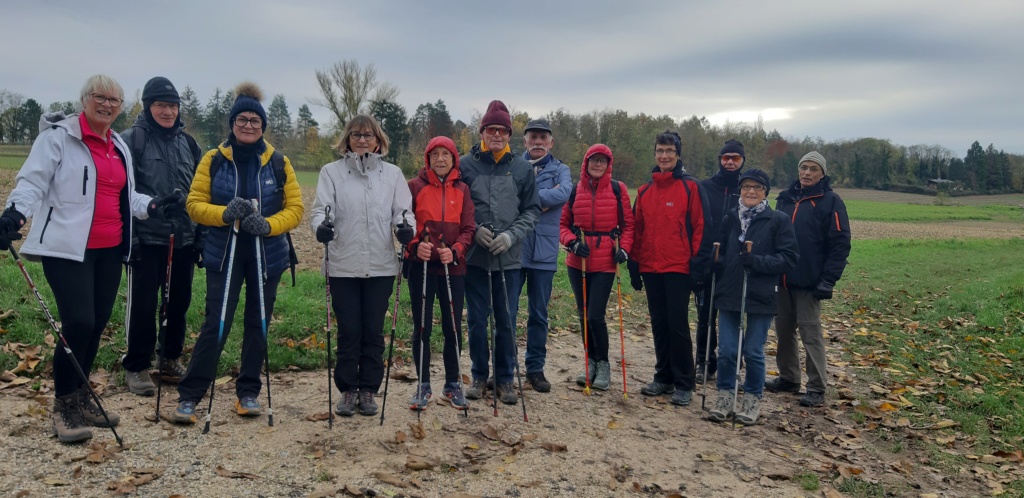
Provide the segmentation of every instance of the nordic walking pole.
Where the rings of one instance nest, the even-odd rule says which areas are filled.
[[[39,304],[47,318],[51,328],[56,334],[61,343],[66,354],[70,360],[76,372],[83,381],[86,388],[99,409],[119,446],[123,449],[124,445],[123,441],[110,421],[107,413],[103,407],[100,398],[92,387],[88,377],[77,360],[63,334],[26,269],[16,249],[11,245],[9,250],[21,272],[29,285]]]
[[[263,247],[262,242],[262,236],[254,236],[254,247],[257,267],[259,272],[258,289],[262,334],[263,334],[265,350],[265,372],[267,388],[268,406],[268,426],[273,426],[273,413],[270,383],[268,321],[266,314],[264,286],[266,282],[266,274],[263,264],[262,251]],[[255,213],[260,213],[258,200],[252,198],[252,205]]]
[[[427,295],[428,263],[425,259],[422,263],[423,267],[421,301],[421,311],[419,323],[419,351],[417,379],[418,384],[417,389],[417,394],[423,395],[422,389],[424,364],[423,360],[424,354],[424,343],[426,338],[426,347],[429,347],[429,338],[425,337],[425,315]],[[425,230],[423,241],[429,243],[429,232]],[[421,410],[417,405],[417,420],[419,423]]]
[[[492,274],[491,265],[493,256],[490,252],[488,247],[487,260],[488,301],[491,321],[491,367],[494,374],[493,413],[494,418],[498,416],[498,411],[497,407],[498,401],[496,367],[496,348],[497,344],[496,337],[497,332],[496,327],[496,320],[494,316],[493,295]],[[494,230],[493,225],[488,223],[482,226],[486,229],[490,231],[493,236]]]
[[[582,287],[583,299],[583,336],[585,359],[585,381],[584,394],[589,396],[591,393],[591,382],[589,374],[589,354],[588,331],[588,316],[586,275],[587,271],[587,256],[582,258]],[[585,236],[585,232],[579,228],[579,240],[584,244],[586,243]]]
[[[620,335],[620,354],[623,379],[623,401],[628,399],[626,366],[624,340],[624,324],[622,310],[622,306],[621,283],[619,271],[619,264],[615,264],[615,277],[616,281]],[[618,237],[616,240],[616,251],[620,249]]]
[[[397,282],[395,294],[393,316],[392,329],[390,335],[385,380],[385,386],[382,400],[380,420],[381,427],[384,423],[387,394],[388,390],[393,349],[397,323],[397,314],[402,278],[402,269],[404,265],[404,257],[405,247],[399,249],[398,255],[400,260],[400,270],[397,277]],[[408,210],[403,210],[402,217],[402,224],[406,225],[406,215]]]
[[[164,348],[166,344],[167,311],[170,292],[174,246],[174,229],[172,224],[172,232],[169,236],[169,244],[162,304],[160,316],[160,330],[158,334],[161,338],[161,350],[158,356],[157,394],[155,415],[156,417],[156,423],[160,423],[160,408],[162,393],[162,382],[164,359]]]
[[[456,319],[454,305],[452,297],[451,283],[448,263],[443,264],[450,311],[453,329],[456,339],[456,344],[458,355],[458,381],[461,392],[463,390],[463,386],[461,364],[461,359],[462,339]],[[446,248],[442,232],[440,239],[440,248]],[[468,418],[468,406],[463,410],[464,416]],[[457,262],[453,260],[453,264],[457,265]]]
[[[326,306],[326,350],[327,370],[328,392],[328,415],[329,429],[333,429],[333,422],[334,418],[332,394],[333,390],[331,368],[331,356],[332,352],[331,341],[332,328],[331,324],[332,300],[330,282],[330,270],[329,243],[324,243]],[[325,208],[325,220],[330,224],[330,214],[331,208],[328,204]]]
[[[716,241],[713,245],[713,254],[712,277],[707,318],[708,322],[706,342],[702,392],[702,405],[701,407],[702,411],[705,409],[706,393],[708,381],[707,376],[710,353],[710,349],[714,308],[713,306],[716,281],[716,275],[714,269],[714,265],[718,262],[720,243]]]
[[[219,348],[223,344],[224,336],[224,332],[228,301],[231,290],[231,278],[236,245],[240,226],[240,220],[235,220],[232,226],[232,230],[229,236],[230,242],[224,290],[220,315],[217,343]],[[204,418],[205,423],[201,434],[207,434],[210,428],[213,404],[216,387],[216,379],[211,385],[210,397],[206,416]]]
[[[736,412],[738,397],[739,376],[742,354],[743,340],[747,321],[745,311],[748,277],[748,271],[744,268],[741,296],[740,325],[738,340],[738,345],[734,391],[734,396],[732,414],[732,427],[735,431],[736,425]],[[746,241],[744,245],[746,253],[751,253],[753,241]]]
[[[503,294],[506,313],[509,323],[509,327],[513,348],[515,370],[518,382],[520,395],[522,399],[522,405],[524,422],[528,422],[525,397],[523,388],[521,372],[519,367],[518,358],[518,346],[515,334],[515,319],[510,312],[508,291],[504,272],[503,263],[499,254],[498,259],[499,270],[501,277]],[[495,377],[495,384],[497,385],[497,377]],[[497,394],[497,387],[495,388],[495,394]]]

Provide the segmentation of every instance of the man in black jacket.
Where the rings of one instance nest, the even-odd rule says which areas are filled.
[[[190,304],[194,264],[200,263],[202,239],[194,223],[181,224],[161,219],[150,218],[136,223],[137,249],[132,253],[139,256],[129,263],[129,297],[127,309],[127,353],[121,360],[126,373],[126,384],[132,393],[143,396],[153,396],[156,388],[149,372],[155,345],[161,359],[159,376],[174,383],[185,373],[180,358],[184,345],[186,324],[185,316]],[[144,110],[132,127],[120,134],[131,150],[137,192],[156,197],[164,197],[177,190],[187,193],[191,185],[200,151],[194,140],[183,131],[184,127],[179,116],[179,94],[171,82],[165,77],[154,77],[145,84],[142,96]],[[166,278],[170,237],[173,232],[174,236],[171,282],[165,317],[161,317],[160,333],[165,337],[157,338],[156,321],[158,294],[162,292]]]
[[[815,150],[804,155],[799,162],[798,179],[777,197],[776,210],[787,214],[793,222],[800,250],[800,259],[795,269],[783,275],[779,292],[779,307],[776,323],[778,342],[777,362],[779,377],[766,383],[765,388],[773,392],[799,393],[801,377],[797,330],[806,352],[806,370],[808,377],[806,393],[799,401],[802,406],[814,407],[822,405],[827,384],[825,347],[821,326],[821,300],[832,299],[834,286],[841,277],[846,265],[851,246],[850,226],[844,202],[830,187],[825,158]]]

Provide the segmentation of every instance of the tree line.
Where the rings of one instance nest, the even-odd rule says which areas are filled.
[[[530,118],[549,118],[555,139],[553,154],[571,167],[576,177],[586,148],[595,143],[605,143],[614,151],[614,176],[632,186],[648,181],[653,164],[654,135],[667,129],[678,131],[683,141],[682,161],[690,174],[704,179],[718,170],[718,151],[726,139],[735,138],[745,145],[747,166],[766,170],[775,186],[786,186],[797,177],[797,159],[810,150],[818,150],[827,158],[832,185],[923,193],[946,191],[953,195],[987,194],[1024,191],[1024,155],[1007,153],[991,144],[984,148],[979,141],[972,142],[965,157],[959,158],[949,149],[936,145],[899,145],[881,137],[826,141],[819,137],[794,138],[782,135],[777,129],[765,130],[762,121],[713,125],[704,117],[694,116],[678,121],[666,115],[658,116],[608,109],[576,114],[562,108],[537,117],[514,109],[514,102],[509,102],[513,120],[513,150],[522,153],[522,133]],[[423,166],[423,149],[431,137],[441,135],[452,137],[463,154],[480,141],[478,127],[481,116],[478,111],[468,122],[452,119],[443,99],[421,104],[410,114],[397,100],[399,89],[390,83],[379,81],[374,66],[347,59],[315,73],[320,96],[309,101],[331,111],[330,123],[317,123],[308,104],[301,105],[294,118],[283,94],[275,94],[267,106],[269,141],[289,155],[296,168],[314,170],[335,159],[336,138],[351,116],[367,112],[380,121],[392,144],[387,159],[400,166],[408,177]],[[192,87],[184,86],[181,92],[180,116],[188,130],[204,147],[211,148],[228,136],[227,118],[234,100],[233,91],[216,88],[204,104]],[[0,90],[0,144],[30,144],[38,133],[38,121],[43,112],[78,112],[80,103],[72,101],[53,102],[44,108],[37,100],[6,90]],[[126,130],[143,110],[138,91],[124,103],[124,110],[112,127],[116,130]]]

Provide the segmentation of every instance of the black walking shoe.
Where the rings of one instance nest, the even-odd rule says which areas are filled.
[[[675,391],[675,387],[671,384],[660,383],[655,381],[641,387],[641,393],[648,396],[656,396],[664,394],[673,394]]]
[[[503,404],[512,405],[517,404],[518,398],[514,385],[511,381],[507,383],[499,384],[497,387],[497,395]]]
[[[716,367],[710,364],[709,363],[707,371],[707,379],[705,379],[704,374],[704,364],[699,364],[696,366],[695,379],[696,384],[703,384],[707,380],[709,381],[715,379],[716,373]]]
[[[816,407],[821,406],[825,403],[824,397],[824,393],[808,391],[805,395],[800,398],[799,403],[801,406],[808,407]]]
[[[179,382],[181,378],[185,376],[185,368],[181,362],[179,357],[175,359],[163,359],[162,362],[159,362],[160,366],[159,374],[162,381],[175,384]]]
[[[360,390],[358,396],[358,410],[360,415],[367,416],[372,416],[377,414],[378,408],[374,397],[375,393],[370,391],[364,391]]]
[[[671,398],[671,404],[678,406],[687,406],[691,403],[692,399],[692,391],[684,390],[676,390]]]
[[[800,383],[796,383],[786,380],[781,377],[778,377],[765,382],[764,387],[768,391],[776,393],[781,392],[786,392],[798,394],[800,390]]]
[[[544,393],[550,392],[551,384],[545,377],[545,376],[542,370],[541,372],[527,373],[526,377],[528,381],[532,386],[534,391]]]
[[[335,413],[340,416],[350,417],[355,415],[358,396],[358,392],[353,390],[354,391],[347,391],[342,393],[342,399],[337,404],[335,408]]]
[[[465,398],[473,400],[478,400],[482,398],[486,389],[486,381],[483,379],[478,379],[474,378],[469,386],[465,390]]]

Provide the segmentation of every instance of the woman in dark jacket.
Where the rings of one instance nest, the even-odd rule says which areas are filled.
[[[719,234],[721,265],[715,295],[715,303],[720,311],[719,322],[719,347],[717,380],[718,396],[708,418],[714,421],[724,421],[734,409],[737,420],[746,425],[753,425],[758,419],[765,378],[764,346],[769,328],[776,313],[776,287],[779,275],[795,267],[799,256],[799,251],[793,227],[787,216],[770,208],[767,201],[770,184],[769,175],[758,169],[751,169],[740,177],[740,204],[727,214]],[[733,406],[740,334],[741,310],[746,313],[746,329],[742,337],[742,352],[746,367],[746,376],[743,386],[744,395],[738,407]]]

